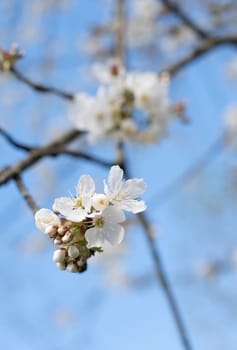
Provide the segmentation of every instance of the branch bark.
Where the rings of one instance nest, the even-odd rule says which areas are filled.
[[[216,38],[209,40],[205,41],[205,42],[182,58],[177,62],[163,69],[163,71],[167,71],[170,75],[173,75],[177,73],[183,68],[190,64],[194,61],[203,56],[212,50],[220,46],[225,45],[231,45],[236,46],[237,44],[237,36],[227,36],[225,37],[220,38]]]
[[[64,91],[57,88],[33,82],[32,80],[26,77],[19,71],[18,71],[16,67],[12,66],[10,70],[10,71],[15,78],[23,83],[27,85],[32,89],[38,92],[43,93],[50,93],[58,96],[64,99],[71,101],[74,99],[74,95],[70,93]]]
[[[208,39],[210,38],[210,34],[208,33],[203,29],[185,13],[179,5],[171,0],[160,0],[166,8],[170,10],[172,12],[187,26],[191,29],[202,39]]]

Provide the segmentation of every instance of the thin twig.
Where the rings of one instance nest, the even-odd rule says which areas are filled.
[[[165,270],[164,270],[160,254],[158,249],[155,245],[154,238],[153,240],[151,229],[149,222],[144,214],[139,214],[138,218],[139,218],[141,224],[144,229],[145,236],[146,236],[149,248],[155,265],[157,280],[161,285],[166,296],[173,316],[175,321],[176,326],[185,350],[192,350],[188,336],[187,332],[184,326],[180,312],[178,308],[177,303],[171,289],[171,286],[169,285]],[[118,29],[116,33],[117,37],[117,49],[116,51],[119,58],[124,60],[125,56],[126,49],[125,44],[125,36],[124,28],[126,23],[125,10],[125,0],[117,0],[116,5],[117,3],[117,22],[121,21],[122,25],[118,25]],[[118,163],[124,170],[126,177],[130,177],[129,175],[125,157],[125,151],[123,142],[117,142],[117,159]]]
[[[126,16],[125,12],[126,8],[125,9],[126,1],[124,0],[117,0],[115,6],[116,6],[115,13],[116,22],[115,41],[115,56],[120,59],[121,62],[125,62],[126,60],[125,40],[126,36],[125,37],[126,26],[126,22],[125,20]]]
[[[225,45],[237,45],[237,36],[226,36],[226,37],[211,39],[213,40],[208,40],[206,41],[198,47],[193,50],[177,62],[168,66],[162,70],[167,72],[171,75],[173,75],[177,73],[183,68],[197,59],[208,53],[210,51],[220,46]]]
[[[113,162],[109,162],[105,160],[93,156],[80,151],[69,150],[65,149],[66,150],[59,150],[59,152],[58,153],[63,155],[63,154],[77,158],[79,158],[87,160],[103,166],[106,167],[110,167],[115,163]]]
[[[166,273],[163,264],[159,250],[153,236],[153,231],[151,226],[147,217],[144,213],[139,213],[138,218],[144,230],[147,241],[153,260],[155,264],[155,270],[157,278],[163,289],[167,298],[171,311],[174,317],[175,323],[179,333],[183,345],[185,350],[191,350],[192,348],[188,335],[187,331],[184,325],[178,305],[174,295]]]
[[[175,14],[182,22],[196,33],[200,38],[204,39],[208,39],[210,38],[210,34],[209,34],[191,19],[182,9],[179,5],[171,0],[160,0],[166,8]]]
[[[32,196],[31,196],[29,192],[26,188],[20,176],[18,175],[17,174],[14,178],[16,184],[19,191],[29,207],[34,213],[38,210],[38,207]]]
[[[192,180],[202,172],[215,158],[218,155],[224,150],[225,134],[226,133],[222,133],[209,147],[201,157],[196,160],[189,168],[170,184],[166,187],[159,193],[155,194],[149,201],[149,205],[156,206],[160,206],[166,203],[170,199],[178,193],[186,184]]]
[[[23,143],[21,143],[15,140],[7,131],[0,127],[0,134],[7,140],[9,144],[16,148],[27,152],[31,151],[31,150],[36,147],[31,147]]]
[[[12,66],[10,70],[10,71],[14,76],[16,78],[20,81],[24,83],[34,90],[41,93],[49,93],[54,94],[60,97],[68,100],[71,101],[74,99],[74,95],[61,90],[57,88],[33,82],[32,80],[26,77],[13,66]]]
[[[15,177],[20,175],[27,169],[34,165],[40,160],[44,157],[61,154],[57,151],[60,149],[61,151],[63,147],[73,141],[81,134],[79,130],[72,129],[62,135],[56,140],[43,147],[38,148],[33,150],[24,158],[11,166],[5,168],[0,171],[0,186],[6,183]]]

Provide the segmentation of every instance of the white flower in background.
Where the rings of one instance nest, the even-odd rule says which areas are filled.
[[[92,67],[92,73],[96,79],[97,80],[101,83],[104,84],[108,84],[113,83],[117,80],[124,78],[126,72],[124,67],[118,59],[114,58],[114,59],[109,60],[107,64],[97,63],[95,63]]]
[[[134,141],[150,143],[158,142],[163,137],[167,135],[167,127],[175,115],[179,114],[178,104],[171,104],[169,97],[169,77],[166,72],[159,76],[152,72],[125,72],[124,67],[115,63],[111,63],[106,66],[96,65],[97,77],[102,83],[99,87],[95,96],[93,97],[80,92],[71,106],[71,118],[75,125],[78,129],[87,131],[87,139],[92,143],[109,138],[115,141]]]
[[[41,231],[44,233],[48,234],[50,230],[52,230],[54,226],[59,226],[60,224],[60,220],[56,214],[50,210],[48,209],[42,208],[35,213],[35,219],[36,227]]]
[[[93,219],[93,227],[89,228],[85,233],[85,237],[88,243],[87,246],[89,248],[96,247],[100,247],[103,245],[104,241],[108,241],[110,244],[115,245],[121,243],[123,239],[124,235],[124,228],[119,224],[125,221],[125,216],[122,210],[114,206],[110,206],[105,209],[102,214],[96,215]]]
[[[160,75],[160,77],[152,72],[132,72],[127,74],[126,84],[127,88],[132,90],[134,94],[135,98],[135,103],[136,107],[141,109],[151,114],[156,115],[160,115],[169,114],[169,108],[170,104],[168,94],[169,82],[169,78],[167,74]]]
[[[145,202],[136,199],[142,194],[143,194],[146,188],[146,185],[143,179],[136,178],[127,180],[123,180],[123,170],[118,166],[113,166],[110,171],[108,178],[108,185],[105,181],[104,186],[104,190],[106,195],[111,203],[117,207],[123,210],[129,211],[133,213],[138,213],[144,211],[146,208]]]
[[[92,201],[92,197],[95,191],[95,185],[94,181],[90,175],[84,175],[80,177],[77,187],[77,192],[76,197],[62,197],[55,199],[53,206],[53,211],[58,212],[65,217],[65,218],[74,222],[80,222],[86,218],[91,212]]]
[[[162,6],[155,0],[133,0],[131,5],[132,5],[131,14],[128,20],[127,27],[127,32],[128,42],[131,47],[143,47],[152,44],[157,36],[161,30],[161,26],[157,19],[158,15],[162,12]]]
[[[232,143],[236,144],[237,142],[237,105],[233,105],[228,107],[225,113],[225,122],[227,134],[227,140],[230,144]]]

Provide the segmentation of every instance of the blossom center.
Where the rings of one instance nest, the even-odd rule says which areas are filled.
[[[77,208],[82,207],[82,204],[83,200],[82,196],[75,198],[75,205]]]
[[[101,217],[95,220],[95,226],[101,228],[104,226],[104,219],[105,218]]]

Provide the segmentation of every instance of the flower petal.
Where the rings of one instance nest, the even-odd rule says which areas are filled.
[[[120,202],[116,203],[116,207],[117,205],[120,209],[125,210],[131,212],[135,214],[144,211],[146,209],[146,205],[144,201],[140,201],[132,199],[127,199],[129,200],[124,200]]]
[[[85,233],[85,237],[88,243],[87,246],[88,248],[97,247],[101,247],[104,241],[104,237],[103,230],[100,228],[93,227],[93,228],[88,229]]]
[[[35,213],[35,219],[36,227],[41,231],[46,234],[46,230],[48,226],[54,226],[52,225],[59,226],[60,224],[60,220],[58,216],[50,210],[48,209],[42,208]]]
[[[130,179],[124,182],[122,188],[122,192],[128,193],[128,197],[132,199],[134,198],[134,199],[138,197],[142,194],[143,194],[146,188],[146,184],[144,180],[143,179],[133,178],[135,179]]]
[[[123,222],[126,218],[125,215],[121,209],[115,206],[109,206],[103,211],[102,216],[104,217],[106,225],[107,224],[115,224]]]
[[[120,244],[122,241],[124,237],[124,229],[121,225],[117,224],[111,224],[107,225],[104,225],[103,230],[105,237],[108,242],[113,245]]]
[[[83,220],[86,216],[87,215],[87,211],[84,209],[75,207],[75,203],[73,199],[68,197],[59,197],[61,198],[56,198],[53,205],[53,209],[54,211],[58,211],[61,215],[65,216],[66,218],[74,222],[79,222]]]
[[[78,194],[84,194],[89,196],[94,194],[95,190],[95,184],[93,178],[89,175],[82,175],[79,180],[78,183],[77,188]]]
[[[110,172],[109,171],[108,182],[109,186],[111,191],[116,194],[118,192],[119,192],[122,185],[123,174],[123,170],[117,165],[116,166],[112,166]]]

